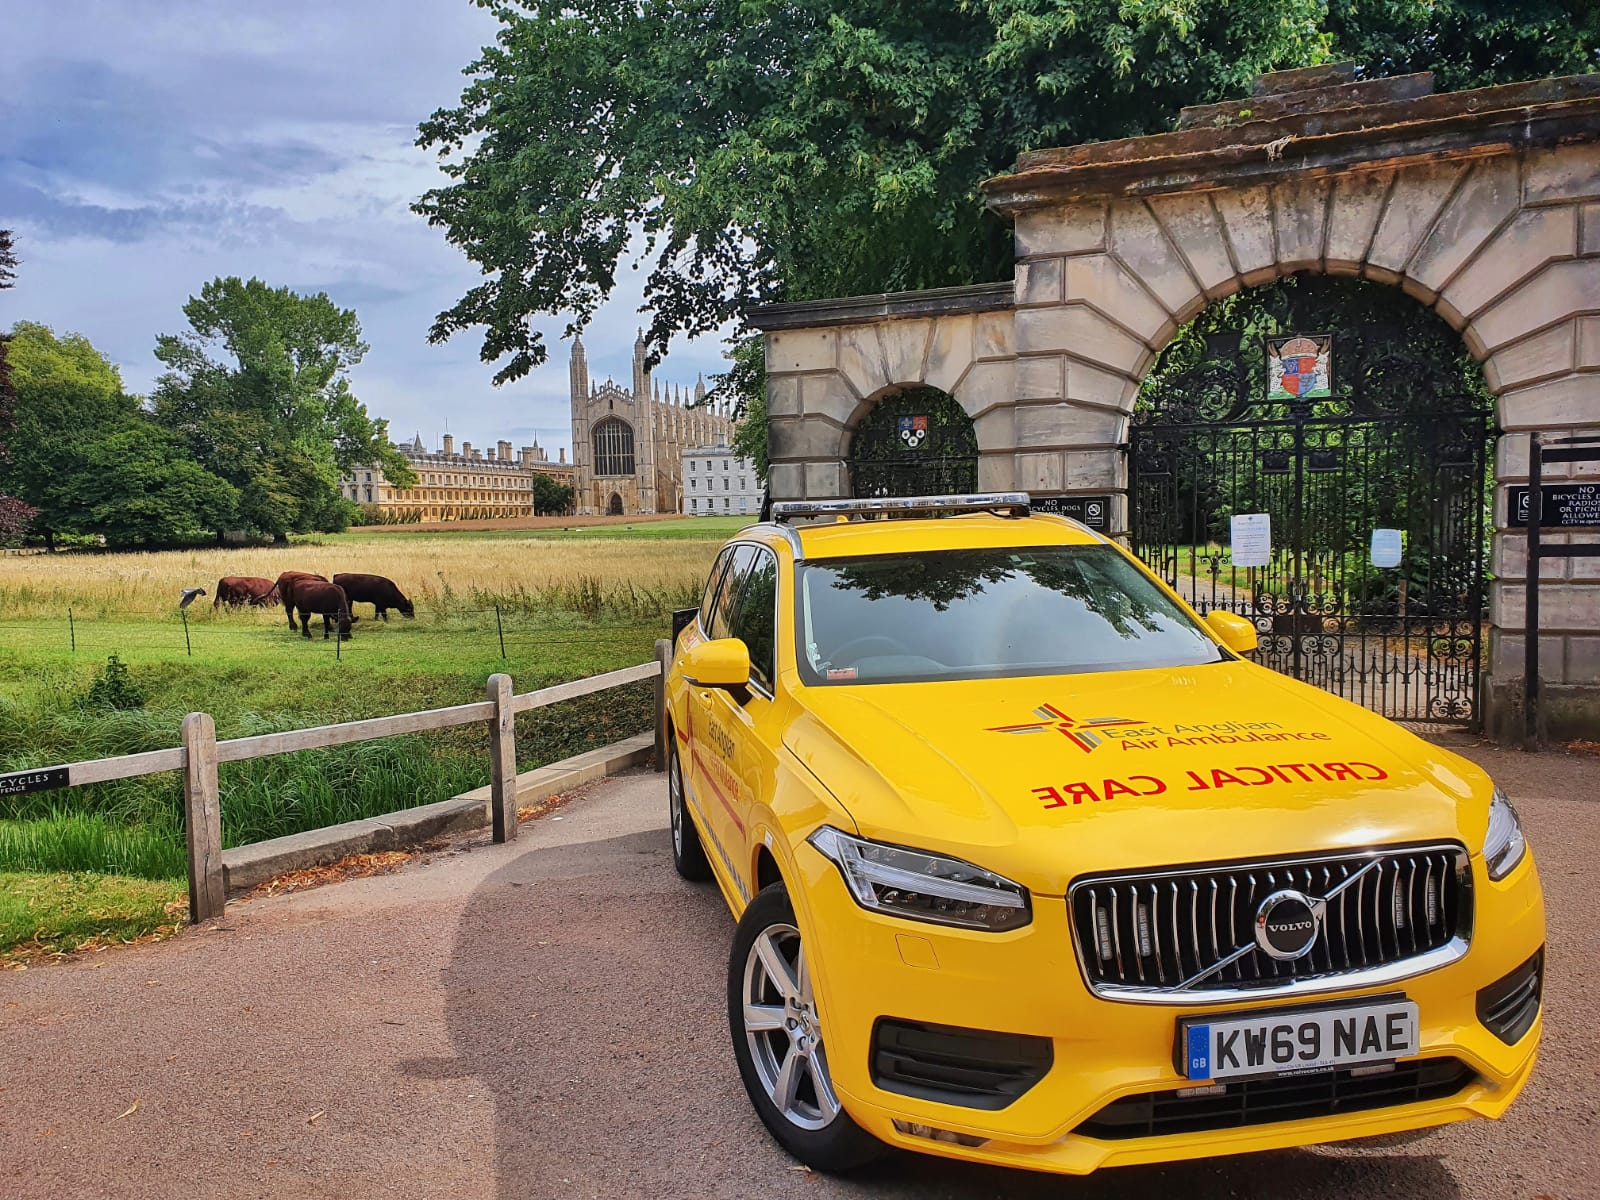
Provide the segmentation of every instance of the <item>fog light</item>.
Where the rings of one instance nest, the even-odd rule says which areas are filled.
[[[893,1127],[901,1134],[929,1140],[975,1148],[987,1144],[988,1139],[920,1124],[893,1119]]]

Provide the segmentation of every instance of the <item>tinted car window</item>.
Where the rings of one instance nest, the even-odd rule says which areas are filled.
[[[800,667],[808,683],[854,683],[1006,677],[1191,665],[1221,661],[1225,654],[1175,602],[1117,551],[1105,546],[1047,546],[1041,547],[957,550],[814,561],[802,565],[797,576]]]
[[[755,554],[755,547],[748,545],[733,546],[733,555],[720,583],[713,603],[712,620],[707,629],[708,636],[714,640],[731,636],[731,624],[740,590],[751,567]]]
[[[708,575],[700,605],[699,618],[702,628],[709,631],[712,624],[714,598],[717,594],[721,580],[734,555],[734,548],[730,547],[721,552]]]
[[[759,550],[748,574],[732,626],[732,636],[743,640],[750,653],[752,678],[772,692],[775,667],[777,565],[773,554]]]

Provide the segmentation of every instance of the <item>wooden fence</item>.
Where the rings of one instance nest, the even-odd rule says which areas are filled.
[[[654,661],[526,693],[514,694],[510,675],[499,673],[489,676],[484,701],[310,728],[218,741],[212,716],[202,712],[189,713],[182,724],[182,746],[38,769],[17,774],[56,780],[54,786],[70,787],[172,771],[184,773],[190,920],[195,923],[222,915],[226,905],[218,773],[221,764],[484,722],[488,725],[491,757],[491,815],[494,842],[506,842],[517,837],[514,715],[646,679],[656,680],[655,725],[655,768],[662,771],[665,760],[664,676],[671,656],[671,642],[658,639]]]

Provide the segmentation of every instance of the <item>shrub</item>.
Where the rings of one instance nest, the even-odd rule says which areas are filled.
[[[127,667],[116,654],[109,656],[106,666],[100,672],[83,699],[84,707],[101,709],[122,710],[142,709],[146,703],[144,693],[133,683]]]

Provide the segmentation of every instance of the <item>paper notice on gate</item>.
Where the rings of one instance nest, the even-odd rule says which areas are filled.
[[[1390,569],[1398,567],[1402,560],[1402,532],[1397,529],[1373,528],[1371,535],[1370,561],[1374,567]]]
[[[1270,515],[1265,513],[1250,514],[1234,514],[1231,519],[1231,556],[1233,567],[1267,566],[1272,558]]]

